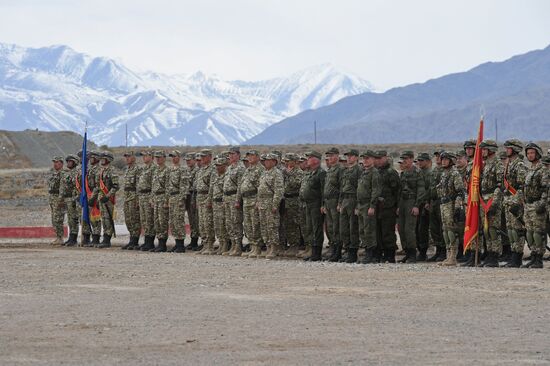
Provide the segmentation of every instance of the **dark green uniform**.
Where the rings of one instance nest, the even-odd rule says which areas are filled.
[[[344,169],[342,174],[339,199],[340,215],[340,239],[345,249],[346,248],[359,248],[359,237],[358,220],[355,214],[355,210],[357,203],[357,186],[361,172],[361,167],[357,164]]]
[[[395,227],[397,218],[396,213],[399,197],[400,184],[399,175],[395,169],[387,164],[379,168],[380,178],[382,189],[381,198],[379,201],[377,213],[377,242],[379,247],[379,251],[384,253],[385,259],[391,262],[395,261],[394,257],[397,246],[396,241]]]
[[[326,173],[326,171],[319,167],[317,170],[308,172],[305,176],[303,184],[301,185],[300,192],[300,197],[306,206],[306,224],[312,232],[312,247],[322,247],[324,239],[323,228],[323,216],[321,212]]]
[[[374,250],[377,246],[376,229],[376,213],[372,216],[368,216],[368,210],[371,208],[376,210],[382,191],[381,181],[379,172],[375,167],[371,167],[363,171],[358,182],[357,191],[357,203],[358,219],[359,233],[361,240],[362,246],[368,250],[370,249]]]
[[[408,256],[410,257],[414,249],[415,256],[417,247],[416,240],[416,228],[417,216],[415,216],[410,212],[414,207],[418,208],[424,198],[425,191],[423,179],[418,169],[414,168],[400,173],[400,190],[398,226],[402,248],[406,251]]]
[[[425,205],[430,203],[430,188],[432,172],[432,168],[427,168],[423,169],[420,169],[420,174],[421,174],[425,190],[425,194],[419,207],[420,212],[417,223],[417,245],[419,251],[424,257],[429,246],[430,232],[430,226],[429,228],[430,220],[430,210],[425,209]]]
[[[323,195],[323,204],[325,211],[326,231],[330,247],[332,248],[341,246],[340,233],[340,227],[339,223],[340,217],[338,210],[337,210],[340,192],[341,179],[343,171],[343,167],[339,164],[335,164],[327,169],[326,178]]]

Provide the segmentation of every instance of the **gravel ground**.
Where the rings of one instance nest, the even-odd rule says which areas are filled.
[[[0,365],[114,364],[131,365],[167,364],[397,364],[417,365],[438,364],[488,364],[493,365],[550,364],[550,270],[478,269],[445,269],[429,264],[407,265],[357,265],[257,260],[188,254],[155,254],[109,250],[53,248],[36,243],[31,247],[8,248],[6,242],[0,253]]]

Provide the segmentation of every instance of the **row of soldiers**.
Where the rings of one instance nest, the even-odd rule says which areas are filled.
[[[357,262],[359,247],[364,248],[363,263],[394,262],[397,248],[396,224],[404,256],[401,262],[438,261],[445,265],[457,265],[457,258],[467,266],[474,265],[473,249],[462,256],[466,204],[476,142],[466,141],[462,150],[455,152],[435,151],[435,168],[430,154],[405,151],[399,156],[399,174],[386,151],[346,151],[342,158],[337,148],[329,148],[324,155],[326,170],[322,167],[323,154],[312,150],[303,156],[275,151],[265,154],[251,149],[241,156],[240,147],[233,147],[214,158],[211,149],[185,155],[175,149],[167,155],[173,162],[168,168],[164,151],[128,152],[124,154],[127,166],[123,184],[125,221],[131,237],[123,249],[166,252],[169,230],[175,241],[174,252],[185,252],[185,224],[189,222],[191,242],[188,247],[203,254],[274,258],[279,256],[298,257],[313,261],[321,261],[325,232],[331,249],[325,258],[330,261]],[[502,160],[497,157],[498,144],[488,139],[481,144],[484,163],[481,179],[481,217],[487,224],[482,236],[483,266],[497,267],[503,251],[502,239],[508,238],[512,250],[505,266],[521,267],[525,241],[531,249],[531,260],[524,266],[541,268],[546,240],[546,225],[548,218],[548,168],[550,159],[537,144],[530,143],[525,146],[518,140],[505,141]],[[118,180],[110,165],[113,155],[89,153],[89,171],[86,186],[90,207],[97,205],[100,215],[93,215],[91,227],[83,231],[82,244],[108,248],[114,229],[114,206]],[[70,231],[66,245],[76,245],[79,214],[77,205],[78,185],[70,186],[71,179],[78,183],[78,156],[68,156],[66,170],[62,170],[58,198],[66,205]],[[100,244],[93,226],[103,222],[104,236]],[[430,243],[436,247],[435,254],[428,258],[427,253]],[[523,163],[523,152],[529,161],[529,168]],[[136,156],[143,158],[141,167],[136,164]],[[143,244],[138,244],[142,230],[145,237]],[[243,236],[247,237],[249,246],[243,247]],[[87,233],[92,232],[92,242]]]

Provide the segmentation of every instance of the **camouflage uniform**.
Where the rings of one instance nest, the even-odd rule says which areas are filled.
[[[282,172],[274,166],[269,170],[264,170],[263,174],[260,176],[257,197],[257,204],[260,221],[261,236],[268,247],[268,253],[266,258],[271,258],[280,254],[280,242],[279,238],[280,216],[280,206],[284,193],[284,180]],[[266,159],[270,159],[277,160],[277,155],[273,154],[267,154]]]
[[[359,247],[359,238],[358,219],[355,214],[355,210],[357,203],[357,184],[362,172],[359,164],[353,164],[355,165],[344,168],[342,173],[339,198],[338,204],[340,208],[340,213],[339,217],[340,221],[340,239],[344,248],[355,250]]]
[[[224,204],[224,183],[227,173],[220,174],[216,171],[211,179],[210,186],[210,198],[212,202],[214,230],[219,246],[217,254],[222,254],[228,251],[228,247],[227,243],[228,239],[228,231],[226,226],[227,218],[226,206]],[[227,164],[227,159],[223,158],[217,158],[215,164],[218,165],[223,165]]]
[[[59,189],[59,195],[63,198],[67,212],[67,218],[70,234],[72,236],[78,236],[79,222],[81,211],[77,208],[78,193],[76,187],[76,182],[78,170],[75,167],[71,169],[65,168],[61,173]]]
[[[199,224],[199,231],[203,248],[203,254],[211,254],[215,240],[214,223],[212,206],[212,202],[209,193],[212,176],[215,174],[213,164],[208,164],[210,165],[200,167],[196,175],[196,187],[197,193],[196,197],[198,210]]]
[[[445,248],[445,243],[443,238],[442,225],[442,220],[440,208],[440,201],[437,192],[437,186],[441,180],[442,170],[442,166],[437,166],[432,169],[430,183],[430,193],[429,191],[430,206],[431,210],[429,214],[429,227],[431,238],[436,248],[436,255],[430,258],[430,261],[443,260],[445,252],[443,249]]]
[[[417,222],[417,244],[419,253],[424,257],[429,246],[430,232],[430,211],[425,209],[425,205],[430,203],[430,187],[432,176],[432,168],[428,167],[426,168],[420,168],[419,171],[422,177],[426,194],[425,195],[425,199],[420,204],[419,211],[420,211]],[[418,160],[425,159],[429,159],[429,155],[425,153],[418,155]]]
[[[140,168],[134,163],[126,168],[124,180],[124,193],[125,191],[124,209],[125,223],[130,235],[132,243],[135,238],[139,239],[141,231],[139,204],[136,189],[139,173],[140,175]]]
[[[379,170],[382,189],[381,199],[377,208],[377,242],[381,253],[383,250],[385,261],[395,262],[396,239],[395,228],[397,216],[396,214],[399,198],[400,183],[399,174],[389,163],[378,168]],[[386,151],[376,151],[377,157],[381,157],[386,156]]]
[[[359,234],[361,238],[362,246],[366,249],[369,263],[374,260],[374,252],[377,246],[376,223],[376,213],[372,216],[368,216],[368,210],[371,208],[376,210],[380,197],[382,193],[382,189],[379,171],[373,165],[372,167],[364,169],[359,179],[357,189],[357,207],[359,227]],[[374,158],[374,152],[366,152],[369,154]]]
[[[296,166],[290,170],[285,168],[284,173],[284,211],[282,219],[285,228],[287,241],[289,246],[289,254],[293,255],[297,254],[297,250],[300,242],[300,230],[301,203],[299,197],[299,193],[301,184],[304,174],[300,168]],[[289,159],[295,159],[295,157],[289,157]]]
[[[154,174],[152,177],[152,196],[154,211],[154,222],[155,234],[159,242],[160,250],[165,249],[161,246],[165,245],[168,236],[169,222],[169,193],[168,191],[169,187],[170,169],[165,165],[157,165],[154,170]],[[155,157],[159,157],[159,152],[155,152]]]
[[[188,199],[191,184],[188,169],[179,165],[174,165],[169,170],[168,186],[169,200],[169,227],[172,235],[177,242],[185,240],[186,233],[185,226],[185,221],[186,203]]]
[[[261,234],[260,229],[260,221],[258,209],[256,207],[257,190],[260,177],[264,169],[261,164],[258,163],[254,165],[251,165],[244,171],[240,185],[237,194],[237,203],[242,201],[243,213],[243,220],[244,232],[252,248],[252,250],[249,257],[257,256],[260,243],[260,238]]]
[[[97,192],[97,188],[99,187],[99,174],[100,168],[99,162],[90,165],[88,172],[87,171],[88,188],[92,194],[88,196],[89,204],[90,213],[92,210],[92,205],[90,205],[90,199],[92,199],[92,203],[98,206],[100,205],[96,202],[93,202],[94,192]],[[98,239],[101,234],[102,225],[101,220],[101,216],[94,218],[90,216],[91,232],[92,236],[96,238],[95,241]],[[91,233],[87,225],[84,225],[85,230],[83,230],[83,233],[87,234]],[[96,153],[91,153],[90,156],[94,156],[99,157]]]
[[[115,215],[115,201],[116,193],[119,188],[119,177],[114,173],[114,169],[109,165],[106,166],[102,166],[99,172],[99,175],[97,191],[98,195],[97,196],[100,203],[101,220],[102,222],[104,236],[104,244],[110,244],[110,239],[115,233],[114,223]],[[109,243],[105,243],[107,237],[108,239]]]
[[[190,194],[188,197],[186,208],[188,220],[190,227],[190,236],[194,239],[200,237],[199,231],[198,212],[198,208],[196,198],[196,175],[200,168],[196,165],[191,169],[189,171],[190,183]],[[194,158],[194,154],[188,157],[190,158]]]
[[[326,178],[323,195],[323,206],[325,210],[326,231],[330,246],[334,255],[331,258],[332,261],[337,261],[340,256],[342,243],[340,239],[340,214],[337,209],[339,200],[341,181],[344,169],[338,162],[336,164],[328,168],[326,172]],[[332,153],[338,153],[337,150],[328,150]]]
[[[155,237],[154,214],[154,208],[151,190],[153,177],[155,170],[155,165],[151,162],[141,167],[139,177],[138,175],[137,187],[139,206],[139,213],[141,226],[145,237],[145,242],[142,249],[147,250],[152,249],[154,246],[153,242]],[[142,152],[142,154],[152,154],[149,152]]]
[[[527,232],[526,238],[532,253],[538,255],[541,259],[545,252],[545,246],[546,236],[545,232],[546,216],[548,205],[548,189],[545,185],[546,174],[544,166],[538,161],[530,165],[525,179],[524,188],[525,203],[524,212],[525,225]],[[527,144],[528,149],[532,144]]]
[[[64,200],[60,193],[60,182],[62,174],[62,170],[56,171],[55,169],[51,169],[48,181],[48,185],[49,203],[51,211],[51,221],[57,237],[59,239],[57,244],[62,244],[61,239],[64,233],[63,225],[66,208]],[[62,157],[55,157],[52,161],[63,161]]]
[[[239,160],[237,162],[228,166],[224,177],[223,188],[223,201],[225,212],[225,226],[227,230],[228,237],[233,243],[231,254],[236,256],[241,254],[242,241],[243,237],[243,210],[242,206],[236,207],[238,187],[240,186],[245,169],[244,165]]]

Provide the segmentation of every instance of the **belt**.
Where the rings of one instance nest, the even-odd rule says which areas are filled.
[[[213,202],[223,202],[223,198],[213,198]]]
[[[210,192],[207,190],[203,190],[201,191],[197,191],[198,194],[207,194]]]
[[[440,199],[440,203],[443,204],[445,204],[453,201],[457,198],[455,197],[443,197]]]
[[[181,193],[178,191],[174,192],[170,192],[170,195],[173,196],[179,195]]]
[[[251,197],[255,197],[257,193],[257,191],[251,191],[243,193],[242,192],[242,197],[248,198]]]
[[[356,193],[342,193],[341,192],[340,197],[345,198],[356,198]]]
[[[58,195],[59,194],[59,190],[49,190],[49,192],[48,190],[49,194],[54,194]]]
[[[136,190],[137,189],[133,188],[127,187],[129,188],[125,188],[124,191],[127,192],[136,192]]]
[[[159,192],[154,192],[155,195],[161,195],[165,194],[165,191],[157,191]]]
[[[494,193],[496,188],[495,189],[489,190],[482,190],[481,193],[483,195],[493,194]]]
[[[223,193],[225,196],[229,196],[233,195],[237,193],[237,190],[230,190],[232,191],[227,191]]]
[[[138,191],[140,192],[138,193],[145,194],[151,193],[151,190],[149,189],[143,189]]]
[[[294,198],[299,197],[299,193],[285,193],[284,196],[286,198]]]

